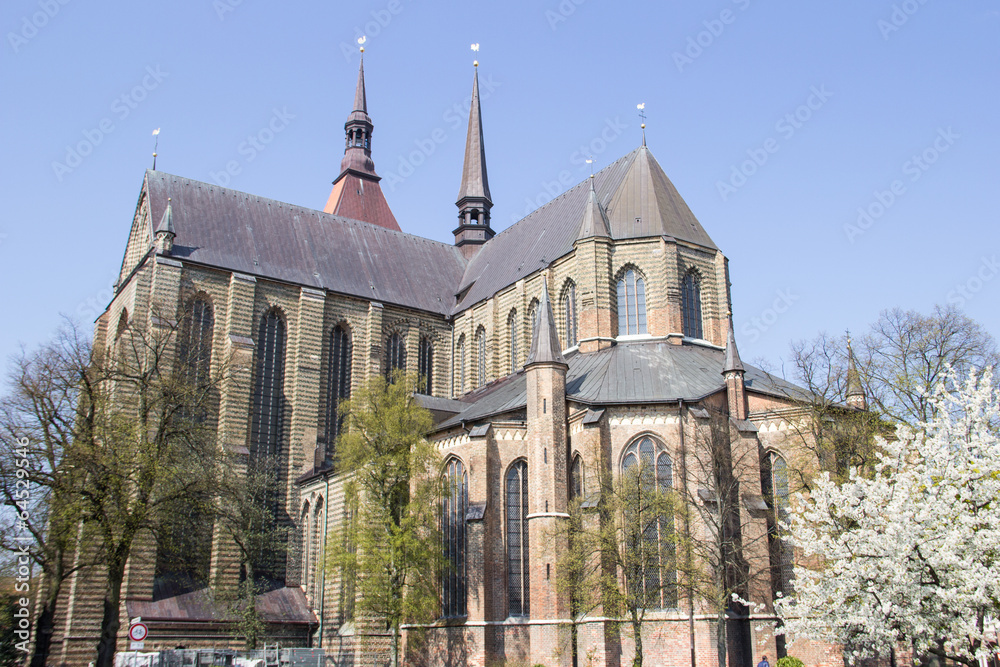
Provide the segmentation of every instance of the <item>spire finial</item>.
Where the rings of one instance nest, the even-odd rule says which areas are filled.
[[[152,155],[153,157],[152,170],[155,171],[156,169],[156,163],[158,144],[158,136],[160,132],[160,128],[156,128],[151,135],[155,137],[154,144],[154,150]]]
[[[478,52],[480,48],[480,47],[479,43],[473,43],[470,45],[470,49],[474,52]],[[474,68],[478,68],[479,63],[477,59],[473,61]]]
[[[646,141],[645,130],[646,126],[645,121],[646,117],[644,109],[645,109],[645,102],[637,104],[638,114],[642,122],[640,126],[642,131],[642,146],[646,147]]]

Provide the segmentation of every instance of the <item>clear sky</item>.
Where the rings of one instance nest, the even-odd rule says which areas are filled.
[[[884,308],[899,306],[928,312],[935,303],[956,302],[994,334],[1000,334],[1000,238],[997,197],[1000,178],[1000,0],[848,0],[833,2],[555,0],[451,3],[405,0],[282,3],[248,0],[95,3],[82,0],[5,0],[0,11],[0,137],[0,280],[5,318],[0,334],[0,359],[49,337],[63,313],[88,323],[105,307],[120,264],[145,169],[151,166],[152,130],[160,127],[158,169],[301,205],[323,208],[343,153],[343,124],[352,106],[358,61],[356,37],[367,34],[365,59],[369,112],[374,122],[373,157],[391,207],[404,231],[452,243],[474,56],[479,59],[494,226],[499,230],[589,174],[583,156],[593,155],[599,169],[641,143],[636,104],[645,103],[648,145],[706,230],[730,260],[737,338],[744,358],[780,364],[791,340],[864,328]]]

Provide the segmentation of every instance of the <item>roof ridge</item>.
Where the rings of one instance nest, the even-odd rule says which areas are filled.
[[[433,243],[450,248],[454,248],[453,244],[439,241],[415,234],[408,233],[401,230],[395,230],[379,225],[365,221],[325,212],[325,211],[249,193],[219,185],[157,170],[147,169],[145,173],[161,177],[168,177],[184,181],[190,184],[196,184],[203,185],[239,195],[244,195],[264,203],[273,203],[302,211],[306,213],[314,214],[342,222],[356,223],[386,232]]]

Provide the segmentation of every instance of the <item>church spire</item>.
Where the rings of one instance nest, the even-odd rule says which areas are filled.
[[[379,184],[381,178],[376,174],[371,154],[371,142],[373,123],[367,112],[367,105],[363,57],[364,50],[363,46],[353,107],[345,124],[346,144],[339,175],[335,180],[324,212],[366,222],[399,231],[399,226],[386,201]]]
[[[748,398],[746,393],[745,368],[740,358],[736,343],[732,316],[731,311],[728,316],[728,332],[724,363],[722,374],[725,379],[730,415],[733,419],[743,420],[747,419],[749,413]]]
[[[473,255],[481,245],[493,237],[494,233],[490,226],[490,211],[493,206],[489,189],[486,162],[478,79],[478,61],[474,61],[475,68],[462,179],[456,205],[459,210],[459,227],[454,230],[455,242],[467,257]]]

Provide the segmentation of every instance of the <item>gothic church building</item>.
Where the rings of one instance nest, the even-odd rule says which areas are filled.
[[[151,327],[157,310],[188,314],[211,361],[243,355],[248,371],[221,392],[218,410],[218,445],[253,456],[270,453],[279,461],[280,509],[292,528],[287,558],[269,574],[276,584],[258,602],[270,633],[285,645],[323,646],[332,665],[368,664],[377,627],[354,622],[354,589],[324,567],[327,534],[347,518],[341,472],[334,465],[338,407],[365,378],[401,367],[422,377],[419,400],[436,418],[429,437],[439,450],[451,494],[442,510],[443,548],[452,566],[442,578],[440,621],[405,632],[407,665],[628,665],[635,638],[596,611],[569,632],[570,600],[557,587],[559,557],[566,544],[558,535],[573,499],[597,502],[600,472],[616,475],[641,461],[656,470],[656,483],[708,504],[714,499],[689,463],[712,424],[725,423],[730,477],[740,484],[739,528],[750,578],[745,594],[765,607],[788,582],[790,558],[774,528],[789,492],[788,466],[813,464],[794,436],[803,391],[741,362],[732,331],[729,262],[684,201],[644,143],[500,233],[494,232],[478,83],[474,78],[453,245],[406,234],[383,195],[372,158],[373,123],[367,109],[363,63],[346,129],[345,156],[323,212],[152,170],[144,177],[113,300],[96,323],[95,343],[108,346],[127,327]],[[240,644],[212,606],[210,593],[239,577],[237,552],[216,526],[195,581],[178,582],[157,566],[157,544],[148,539],[135,548],[124,585],[122,621],[139,616],[150,626],[146,649]],[[688,591],[666,556],[645,575],[654,591],[642,640],[648,665],[716,666],[716,613]],[[101,616],[100,592],[83,570],[68,583],[52,650],[52,664],[84,665],[92,659]],[[777,655],[772,616],[735,612],[728,624],[730,664],[750,667],[762,653]],[[839,664],[835,648],[803,644],[794,653],[812,665]]]

